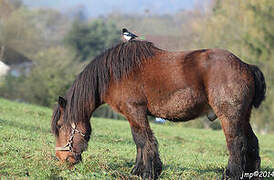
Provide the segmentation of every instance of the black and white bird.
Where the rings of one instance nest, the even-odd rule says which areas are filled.
[[[130,32],[125,28],[122,29],[122,34],[123,38],[127,41],[129,41],[136,38],[137,36],[138,38],[138,36]]]

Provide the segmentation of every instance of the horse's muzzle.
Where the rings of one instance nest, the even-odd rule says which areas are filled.
[[[80,163],[78,162],[82,161],[82,157],[81,154],[76,154],[71,152],[65,151],[56,151],[56,158],[60,161],[64,162],[68,162],[74,165],[75,164]]]

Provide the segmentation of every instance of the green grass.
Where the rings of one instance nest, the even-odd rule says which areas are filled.
[[[88,150],[83,153],[83,162],[78,164],[73,168],[69,169],[68,165],[59,163],[54,156],[54,138],[50,131],[51,109],[26,104],[11,102],[0,98],[0,177],[27,179],[53,179],[57,178],[72,179],[139,179],[135,176],[131,176],[130,171],[134,165],[136,149],[132,139],[129,124],[125,121],[112,120],[96,118],[91,119],[93,131]],[[159,142],[159,149],[163,165],[163,170],[160,179],[215,179],[220,178],[228,159],[228,153],[226,149],[225,140],[222,131],[217,131],[187,128],[184,128],[179,125],[161,125],[150,123]],[[271,135],[259,135],[262,163],[262,170],[274,171],[274,134]]]

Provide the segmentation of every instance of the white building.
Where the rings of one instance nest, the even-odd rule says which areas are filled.
[[[0,62],[0,77],[1,77],[7,74],[10,69],[10,67],[1,61]]]

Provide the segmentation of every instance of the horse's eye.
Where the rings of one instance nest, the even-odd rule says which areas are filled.
[[[60,129],[61,127],[61,125],[57,125],[57,128]]]

